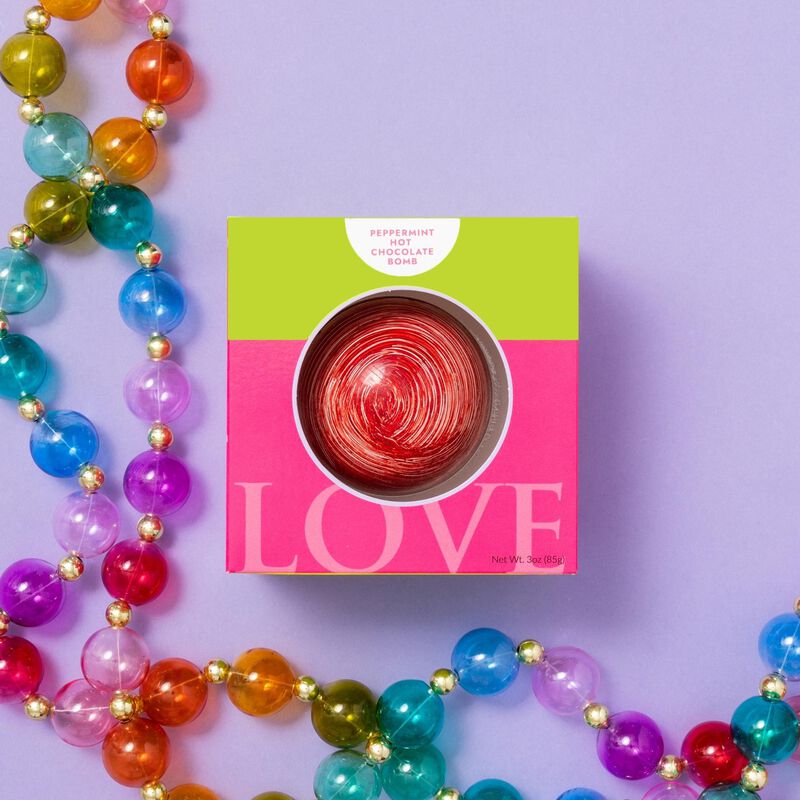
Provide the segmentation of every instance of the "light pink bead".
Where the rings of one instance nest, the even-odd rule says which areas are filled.
[[[120,525],[120,513],[115,503],[102,493],[89,493],[78,491],[65,497],[55,509],[53,520],[54,535],[59,544],[67,551],[85,558],[101,555],[111,548],[118,537]]]
[[[191,396],[191,385],[185,372],[175,361],[145,361],[132,369],[126,377],[124,385],[124,397],[129,408],[134,415],[148,422],[157,421],[168,423],[180,417],[185,411],[189,404]]]
[[[163,10],[167,4],[167,0],[106,0],[106,4],[113,14],[128,23],[136,23],[145,21],[152,13]]]
[[[788,698],[787,702],[793,709],[800,719],[800,695]],[[797,750],[792,757],[792,761],[800,762],[800,749]]]
[[[149,650],[143,638],[131,628],[114,628],[108,627],[98,631],[89,638],[84,646],[81,659],[81,666],[85,678],[94,687],[113,691],[120,690],[129,691],[139,687],[148,671],[150,662]]]
[[[558,647],[547,651],[544,662],[534,669],[532,681],[534,694],[542,705],[550,712],[560,715],[576,714],[582,711],[587,703],[595,700],[600,678],[599,669],[594,659],[582,650],[572,647]]]
[[[699,794],[689,785],[682,783],[668,783],[664,782],[653,787],[644,795],[643,800],[697,800]]]
[[[99,743],[116,723],[109,711],[111,691],[94,688],[86,680],[75,680],[61,688],[55,697],[51,720],[57,735],[68,744],[78,747],[89,747]]]

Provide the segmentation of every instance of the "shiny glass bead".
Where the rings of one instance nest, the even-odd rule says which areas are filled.
[[[759,650],[764,663],[771,669],[782,674],[791,681],[800,681],[800,617],[794,613],[788,613],[776,617],[769,621],[762,631],[759,640]]]
[[[54,17],[66,20],[73,21],[86,18],[94,12],[100,4],[101,0],[40,0],[41,4],[45,9],[49,13]]]
[[[132,368],[124,381],[124,395],[128,408],[135,416],[148,422],[158,421],[168,423],[180,417],[187,410],[191,397],[191,384],[185,371],[175,361],[156,361],[148,360]]]
[[[76,184],[69,181],[42,181],[31,189],[25,199],[24,212],[26,220],[38,238],[48,244],[65,244],[76,240],[85,232],[89,202],[84,192]]]
[[[119,297],[119,310],[124,322],[133,330],[144,335],[169,333],[181,323],[185,315],[186,305],[184,291],[180,283],[170,274],[160,269],[141,269],[130,276],[123,285]]]
[[[195,784],[184,784],[174,788],[169,791],[169,800],[221,800],[214,792],[203,786]]]
[[[726,784],[718,784],[704,790],[700,796],[700,800],[760,800],[760,796],[743,788],[739,783],[728,783]]]
[[[37,559],[24,559],[11,564],[0,576],[0,606],[16,624],[26,627],[37,627],[52,621],[62,609],[65,597],[64,586],[58,575],[56,567],[45,561]]]
[[[446,767],[444,757],[432,744],[421,748],[395,750],[390,759],[381,766],[380,773],[384,790],[391,800],[430,800],[445,784]]]
[[[42,384],[47,374],[47,362],[44,354],[38,344],[28,337],[20,334],[8,334],[0,337],[0,396],[10,399],[18,400],[24,396],[34,394]]]
[[[765,764],[775,764],[789,759],[797,750],[800,739],[800,723],[793,709],[784,701],[773,701],[757,696],[744,701],[734,713],[731,724],[733,739],[737,746],[748,759]]]
[[[292,800],[294,799],[284,793],[276,792],[266,792],[258,795],[251,800]]]
[[[457,642],[452,655],[452,667],[459,677],[460,686],[470,694],[481,695],[490,695],[500,692],[509,687],[519,672],[519,662],[514,644],[509,637],[497,630],[488,628],[480,628],[467,633]]]
[[[169,577],[169,570],[167,561],[158,545],[141,541],[137,539],[129,539],[118,542],[106,554],[102,568],[102,579],[104,587],[112,597],[124,600],[133,606],[139,606],[151,602],[159,597],[165,588]]]
[[[558,715],[582,714],[584,707],[596,697],[600,681],[600,670],[594,659],[582,650],[572,647],[558,647],[547,651],[543,661],[533,670],[532,681],[534,694],[542,705],[549,711]]]
[[[114,544],[118,536],[121,522],[119,509],[115,503],[104,494],[79,490],[66,496],[56,507],[53,517],[53,527],[56,540],[65,551],[87,559],[107,552]]]
[[[38,690],[43,676],[43,666],[40,654],[35,646],[23,638],[12,636],[0,637],[0,704],[21,702],[27,697]]]
[[[599,730],[597,742],[597,753],[602,764],[613,776],[628,780],[640,780],[654,774],[664,753],[664,744],[662,735],[657,725],[649,716],[636,712],[623,712],[610,716],[608,727]]]
[[[47,288],[47,278],[46,273],[39,259],[27,250],[12,248],[0,248],[0,310],[8,314],[18,314],[28,312],[38,304],[44,296]]]
[[[196,719],[204,709],[207,701],[208,687],[201,670],[195,665],[183,659],[173,658],[160,661],[152,665],[141,687],[141,696],[145,713],[154,721],[165,726],[178,726],[186,724]]]
[[[104,171],[109,181],[120,183],[136,183],[148,175],[155,166],[158,155],[158,145],[152,132],[138,119],[119,117],[108,120],[100,125],[93,134],[95,161]]]
[[[137,718],[125,724],[117,724],[105,737],[102,748],[103,763],[109,775],[120,784],[131,787],[140,787],[149,782],[160,779],[166,771],[170,761],[170,744],[168,736],[161,726],[147,719]]]
[[[101,743],[116,722],[109,712],[111,691],[92,687],[86,680],[75,680],[63,686],[55,696],[51,720],[56,733],[64,742],[77,747],[90,747]]]
[[[66,74],[66,57],[63,49],[56,39],[43,32],[21,32],[10,37],[0,49],[0,76],[12,92],[21,97],[35,96],[42,97],[52,94],[62,83]]]
[[[81,666],[84,676],[89,683],[96,688],[114,691],[132,691],[140,686],[146,675],[150,665],[149,650],[143,638],[135,631],[128,627],[119,628],[107,627],[96,631],[86,642],[83,648],[81,658]]]
[[[151,14],[161,11],[167,6],[167,0],[106,0],[106,5],[113,14],[125,22],[130,23],[134,23],[145,22]]]
[[[416,748],[432,743],[441,731],[444,723],[444,704],[440,696],[433,691],[427,683],[419,680],[404,680],[392,684],[379,698],[377,706],[377,721],[380,730],[395,748]]]
[[[23,142],[24,157],[30,168],[40,177],[54,181],[64,181],[72,179],[90,163],[92,152],[92,140],[87,127],[77,118],[67,113],[56,112],[45,114],[39,123],[28,127]]]
[[[93,236],[101,245],[114,250],[133,250],[136,245],[150,237],[153,227],[153,206],[148,196],[138,188],[129,184],[112,183],[104,186],[97,190],[92,197],[88,215],[88,227]]]
[[[681,754],[687,764],[686,771],[693,781],[702,787],[706,787],[721,783],[734,783],[738,781],[748,761],[733,741],[730,723],[718,721],[704,722],[690,730],[682,743]]]
[[[186,50],[175,42],[170,40],[149,40],[138,45],[129,56],[126,67],[126,78],[131,91],[140,99],[148,103],[163,105],[168,105],[176,102],[185,96],[191,87],[195,75],[192,61]]]
[[[292,699],[295,676],[285,657],[269,649],[257,648],[246,651],[232,664],[227,683],[227,693],[232,703],[241,711],[251,716],[264,716],[276,713]]]
[[[55,477],[65,478],[75,475],[83,464],[92,461],[97,453],[99,442],[98,434],[92,423],[84,416],[74,411],[60,410],[46,412],[40,421],[33,427],[30,438],[30,451],[36,465],[44,472]]]
[[[342,750],[332,754],[322,761],[314,776],[314,794],[318,800],[377,800],[381,792],[381,779],[377,768],[366,761],[363,756],[350,750]]]
[[[176,512],[186,503],[191,491],[191,479],[187,468],[181,460],[166,452],[157,452],[149,450],[137,456],[129,463],[123,478],[123,487],[126,498],[137,511],[144,514],[154,514],[162,517]]]
[[[596,791],[588,788],[577,787],[566,791],[559,796],[556,800],[607,800],[603,795]]]
[[[651,788],[644,796],[642,800],[698,800],[698,792],[686,784],[675,782],[663,782]]]
[[[473,784],[464,794],[464,800],[522,800],[522,796],[516,788],[507,782],[497,779],[486,779]]]
[[[792,697],[788,698],[786,702],[794,711],[800,721],[800,695]],[[800,749],[797,749],[791,759],[796,762],[800,762]]]
[[[365,740],[375,727],[375,712],[376,700],[371,691],[361,683],[351,680],[339,680],[325,686],[312,705],[311,718],[314,729],[323,741],[337,748],[346,748],[353,747]]]

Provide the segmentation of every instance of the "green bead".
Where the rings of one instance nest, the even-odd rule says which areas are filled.
[[[43,32],[21,32],[12,36],[5,42],[0,50],[0,76],[13,92],[22,97],[32,96],[41,97],[52,94],[63,82],[66,72],[66,59],[63,49],[56,39]]]
[[[37,257],[25,249],[7,248],[0,248],[0,310],[10,314],[24,313],[30,310],[40,302],[46,292],[47,280],[45,271]]]
[[[35,394],[43,382],[47,372],[47,363],[44,353],[37,343],[28,337],[20,334],[8,334],[0,338],[0,396],[16,400],[27,394]]]
[[[415,749],[397,750],[381,768],[381,774],[384,790],[392,800],[431,800],[444,785],[446,769],[444,757],[433,745]]]
[[[78,185],[68,181],[42,181],[33,187],[26,197],[24,211],[26,220],[36,235],[44,242],[50,244],[64,244],[74,241],[84,233],[87,223],[88,199]]]
[[[377,707],[377,718],[379,729],[394,746],[400,748],[418,748],[431,743],[441,731],[444,723],[444,705],[441,697],[433,692],[427,683],[419,680],[404,680],[395,683],[388,687],[379,699]]]
[[[750,760],[764,764],[777,764],[790,758],[797,750],[800,739],[800,721],[790,705],[782,701],[773,701],[756,695],[740,705],[734,713],[731,724],[733,739],[737,746]]]
[[[706,789],[701,794],[699,800],[760,800],[760,796],[754,792],[750,792],[737,783],[725,783],[721,784],[717,784]]]
[[[312,704],[311,718],[314,729],[323,741],[337,748],[346,748],[353,747],[364,741],[371,732],[375,730],[375,713],[376,699],[370,690],[361,683],[351,680],[340,680],[325,686],[320,695]]]

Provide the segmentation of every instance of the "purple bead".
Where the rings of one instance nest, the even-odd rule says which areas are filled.
[[[120,514],[116,505],[105,494],[76,491],[63,499],[56,508],[53,517],[53,525],[55,538],[64,550],[84,558],[94,557],[105,553],[115,542],[119,534],[120,522]]]
[[[94,688],[86,680],[76,680],[63,686],[55,696],[51,720],[56,733],[64,742],[77,747],[89,747],[100,743],[117,722],[108,710],[112,692],[108,690]]]
[[[189,405],[191,394],[190,382],[184,370],[174,361],[154,361],[148,360],[132,369],[127,375],[124,385],[124,397],[131,412],[139,418],[149,422],[158,421],[168,423],[180,417]]]
[[[644,795],[643,800],[697,800],[699,796],[698,792],[688,785],[683,783],[673,783],[663,782],[653,787]]]
[[[191,483],[189,472],[181,460],[165,452],[145,451],[134,458],[127,467],[123,483],[125,495],[132,506],[141,513],[148,513],[164,516],[174,513],[184,505],[190,495]]]
[[[34,627],[46,624],[56,617],[62,608],[64,600],[64,587],[54,566],[44,561],[36,559],[27,559],[16,562],[7,568],[0,578],[0,608],[6,611],[12,620],[19,625],[27,627]]]
[[[154,12],[162,11],[167,5],[167,0],[106,0],[106,4],[113,14],[125,22],[130,23],[144,22]]]
[[[568,715],[582,712],[585,705],[595,700],[600,678],[600,671],[594,659],[582,650],[572,647],[560,647],[547,651],[545,661],[533,671],[532,682],[534,694],[542,705],[550,712],[560,715]]]
[[[608,727],[599,732],[597,743],[598,757],[605,768],[614,776],[629,780],[640,780],[654,774],[664,753],[664,742],[658,726],[649,716],[636,712],[629,711],[616,714],[610,718]]]
[[[81,658],[81,666],[85,678],[95,688],[114,691],[129,691],[139,687],[147,673],[150,663],[149,650],[143,638],[135,631],[127,627],[123,628],[106,627],[96,632],[85,643]]]

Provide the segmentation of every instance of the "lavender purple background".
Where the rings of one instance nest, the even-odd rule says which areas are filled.
[[[170,521],[166,544],[175,575],[166,596],[135,616],[156,657],[232,658],[249,646],[270,645],[319,678],[357,677],[376,689],[447,663],[452,643],[467,629],[486,624],[552,644],[576,644],[595,654],[605,669],[603,698],[614,708],[643,710],[662,722],[670,752],[695,722],[727,717],[763,674],[755,641],[763,621],[788,608],[799,591],[797,521],[800,251],[797,4],[792,2],[428,2],[241,0],[232,4],[182,0],[170,7],[200,72],[194,94],[172,113],[157,172],[142,185],[153,195],[159,219],[155,236],[192,297],[191,316],[173,339],[197,389],[192,410],[174,427],[198,485],[190,506]],[[581,574],[576,578],[321,578],[228,576],[224,574],[225,318],[226,215],[398,215],[579,215],[582,227]],[[144,427],[124,410],[120,387],[127,368],[142,358],[143,344],[118,319],[115,297],[132,261],[99,249],[87,238],[70,248],[43,252],[52,285],[43,305],[16,326],[37,338],[53,359],[55,379],[45,396],[50,406],[80,409],[97,422],[113,495],[126,462],[144,446]],[[605,775],[595,757],[593,736],[578,722],[548,717],[531,696],[527,676],[497,700],[451,697],[442,748],[449,761],[449,782],[462,787],[491,774],[517,783],[527,800],[550,800],[575,784],[593,786],[613,800],[638,800],[650,783],[625,785]],[[170,785],[192,778],[216,789],[225,800],[245,800],[270,788],[309,798],[313,770],[329,749],[314,735],[301,708],[268,720],[245,718],[215,691],[204,720],[177,733]],[[73,750],[13,707],[0,708],[2,797],[133,798],[136,793],[110,782],[96,753]],[[108,116],[136,114],[139,107],[124,85],[124,60],[141,33],[124,27],[103,8],[89,22],[53,24],[71,59],[69,77],[47,107],[77,113],[93,128]],[[2,563],[25,556],[59,557],[50,529],[51,510],[72,486],[44,477],[26,456],[28,428],[8,403],[1,406]],[[47,693],[78,674],[80,645],[103,621],[104,596],[93,564],[58,623],[31,636],[47,655]],[[19,221],[23,196],[35,180],[23,161],[15,98],[2,94],[3,229]],[[775,767],[765,798],[800,799],[800,764]],[[4,3],[0,21],[2,39],[18,29],[24,3]]]

